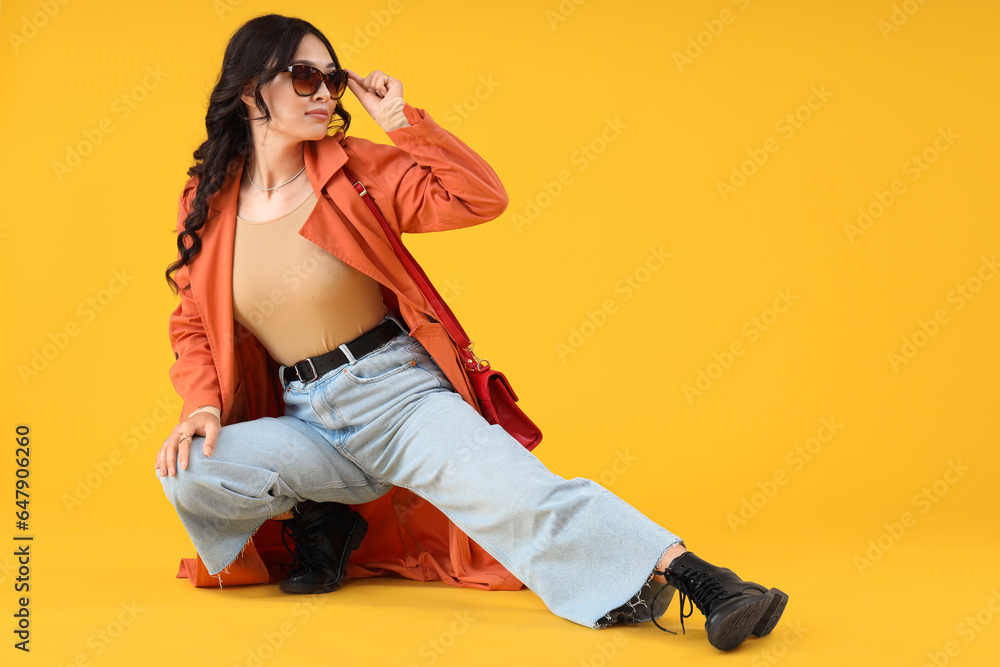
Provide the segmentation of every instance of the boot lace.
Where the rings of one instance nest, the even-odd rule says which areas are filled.
[[[684,619],[690,617],[693,613],[695,605],[702,613],[706,613],[707,603],[714,598],[725,592],[724,586],[716,577],[708,573],[699,571],[690,571],[684,575],[683,586],[675,586],[679,594],[680,600],[680,621],[682,628],[682,634],[686,634]],[[654,574],[664,576],[669,584],[679,583],[677,575],[666,570],[660,571],[654,569]],[[676,633],[659,625],[654,617],[653,622],[660,629],[672,634]],[[685,613],[684,608],[686,602],[689,610]],[[665,589],[661,589],[656,595],[657,596]]]
[[[301,520],[297,518],[283,520],[281,534],[282,543],[294,559],[290,572],[297,572],[300,568],[307,571],[317,569],[318,567],[307,547],[308,535],[307,531]],[[290,533],[295,545],[294,551],[288,544],[285,536]]]

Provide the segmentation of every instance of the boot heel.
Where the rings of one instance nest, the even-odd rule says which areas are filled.
[[[788,600],[788,595],[776,588],[771,588],[766,595],[771,597],[770,604],[754,628],[751,634],[755,637],[762,637],[771,632],[776,625],[782,614]]]
[[[353,526],[352,534],[346,549],[345,557],[358,548],[366,535],[368,528],[368,523],[360,513],[357,513]]]
[[[344,545],[343,550],[340,557],[339,570],[337,578],[337,589],[343,584],[343,578],[346,571],[350,554],[360,546],[367,532],[368,524],[361,514],[355,511],[355,515],[351,525],[350,536],[348,540]]]

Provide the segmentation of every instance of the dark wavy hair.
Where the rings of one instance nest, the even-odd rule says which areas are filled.
[[[251,127],[241,95],[247,85],[251,83],[256,104],[267,123],[271,120],[270,112],[259,90],[278,75],[281,68],[291,62],[303,37],[308,33],[314,34],[326,47],[337,68],[341,67],[333,47],[324,35],[310,23],[299,18],[269,14],[253,18],[237,29],[227,44],[219,77],[212,91],[205,119],[207,138],[192,154],[197,162],[187,172],[188,176],[198,175],[198,185],[182,230],[177,237],[178,259],[167,267],[165,277],[174,295],[179,293],[178,285],[171,275],[182,267],[188,265],[201,249],[200,231],[205,223],[210,198],[222,187],[228,173],[240,156],[248,156],[253,148]],[[338,100],[328,128],[346,132],[350,124],[351,117]],[[187,290],[191,285],[185,285],[181,289]]]

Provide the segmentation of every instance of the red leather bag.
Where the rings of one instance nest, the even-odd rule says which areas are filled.
[[[473,351],[473,344],[448,306],[434,287],[422,269],[393,231],[365,187],[344,164],[343,171],[382,226],[397,255],[434,309],[440,323],[445,327],[452,339],[465,353],[463,357],[465,371],[478,401],[482,415],[490,424],[498,424],[529,451],[540,443],[542,436],[541,431],[516,404],[518,399],[506,377],[502,373],[491,368],[487,360],[479,358]]]

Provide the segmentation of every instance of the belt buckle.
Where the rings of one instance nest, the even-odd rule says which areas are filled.
[[[307,359],[294,365],[293,367],[300,381],[304,383],[317,379],[319,376],[314,364],[312,358],[307,358]],[[299,364],[303,363],[308,362],[309,366],[313,373],[313,377],[308,379],[308,380],[302,377],[302,374],[299,370]]]

